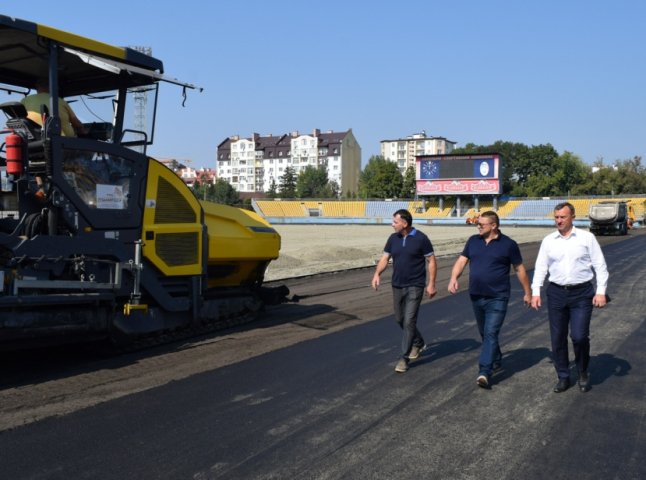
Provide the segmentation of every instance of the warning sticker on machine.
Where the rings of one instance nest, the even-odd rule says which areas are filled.
[[[116,185],[96,184],[97,208],[102,209],[125,209],[125,198],[122,186]]]

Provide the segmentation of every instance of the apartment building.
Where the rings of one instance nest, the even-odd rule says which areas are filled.
[[[214,184],[217,178],[215,169],[203,167],[196,169],[189,167],[184,167],[176,170],[176,174],[189,186],[193,186],[197,180],[201,184]]]
[[[286,168],[291,166],[297,176],[306,166],[326,166],[329,180],[337,183],[342,193],[357,192],[361,165],[361,149],[351,130],[343,132],[322,132],[318,129],[314,129],[311,134],[302,134],[295,132],[275,136],[271,134],[263,137],[255,132],[250,138],[242,138],[236,135],[226,139],[217,146],[217,167],[218,177],[227,181],[240,193],[259,192],[268,192],[273,182],[279,187]]]
[[[425,155],[450,154],[455,147],[456,143],[443,137],[427,137],[425,131],[402,138],[393,140],[383,140],[380,142],[381,148],[381,154],[385,159],[396,163],[403,175],[409,166],[415,167],[416,156]]]

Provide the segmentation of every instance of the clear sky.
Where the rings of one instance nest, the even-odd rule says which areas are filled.
[[[504,0],[405,0],[395,1],[199,0],[167,1],[113,0],[106,2],[35,0],[3,6],[3,14],[44,24],[115,45],[149,46],[164,63],[167,75],[204,87],[203,93],[191,93],[183,109],[179,87],[163,87],[155,143],[148,153],[163,158],[191,159],[193,167],[214,167],[217,145],[231,135],[271,134],[352,129],[362,149],[363,164],[379,151],[381,140],[399,138],[422,131],[457,142],[458,148],[468,143],[489,144],[499,140],[535,145],[551,143],[559,153],[571,151],[589,164],[602,157],[606,164],[646,154],[646,2],[639,0]]]

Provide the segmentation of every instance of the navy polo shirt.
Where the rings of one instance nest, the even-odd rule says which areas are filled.
[[[499,233],[498,238],[491,240],[488,245],[480,235],[473,235],[467,241],[461,255],[467,257],[470,263],[469,284],[469,294],[478,295],[503,298],[510,298],[510,266],[522,264],[522,257],[517,243],[506,235]]]
[[[426,257],[433,254],[433,247],[429,238],[424,233],[413,228],[407,236],[397,233],[393,233],[387,240],[384,252],[391,255],[393,262],[393,273],[391,283],[393,287],[400,288],[415,286],[425,287],[426,283]]]

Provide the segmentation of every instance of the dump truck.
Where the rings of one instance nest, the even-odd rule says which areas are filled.
[[[162,61],[133,48],[117,47],[40,24],[0,15],[0,92],[13,100],[0,104],[7,123],[0,133],[0,348],[9,349],[25,345],[104,339],[125,343],[146,337],[168,337],[179,331],[198,331],[234,324],[254,317],[268,302],[280,302],[288,292],[284,287],[269,288],[262,284],[268,264],[279,256],[280,236],[270,224],[254,212],[199,200],[176,173],[146,153],[153,140],[160,84],[165,83],[181,88],[182,107],[188,93],[200,91],[196,86],[165,75]],[[92,112],[100,112],[99,101],[107,102],[106,115],[86,124],[84,136],[62,136],[59,97],[79,108],[90,103]],[[44,82],[49,87],[50,101],[40,107],[41,123],[30,118],[22,100]],[[143,130],[128,121],[142,102],[153,109]]]
[[[632,227],[635,220],[633,208],[625,201],[603,201],[603,202],[592,204],[589,209],[590,231],[598,236],[605,235],[627,235],[628,231]]]

